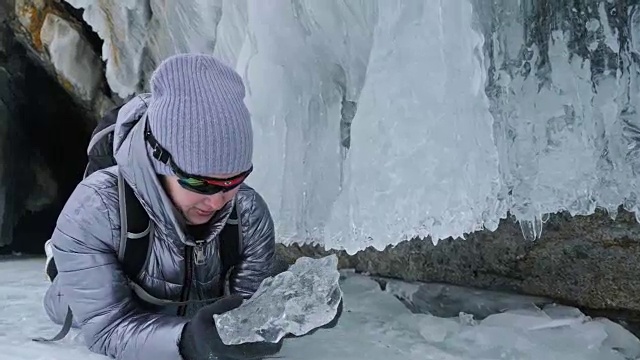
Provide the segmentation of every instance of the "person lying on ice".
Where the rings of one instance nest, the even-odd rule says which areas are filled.
[[[93,352],[124,360],[143,360],[256,359],[276,354],[283,344],[257,343],[227,346],[220,341],[212,314],[225,312],[237,307],[255,292],[263,280],[273,274],[275,245],[274,225],[267,204],[256,191],[244,183],[252,171],[253,134],[250,115],[244,103],[245,90],[241,78],[236,72],[213,57],[200,54],[179,54],[164,60],[154,72],[150,82],[151,93],[135,97],[105,117],[97,127],[91,142],[86,176],[73,192],[60,215],[52,236],[45,246],[48,255],[47,272],[52,283],[45,296],[45,310],[53,322],[65,325],[57,338],[64,337],[70,326],[79,327],[86,345]]]

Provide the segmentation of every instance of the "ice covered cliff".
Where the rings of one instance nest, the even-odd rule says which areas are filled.
[[[524,235],[532,240],[541,234],[544,215],[566,209],[573,214],[591,214],[598,205],[614,216],[619,205],[638,214],[639,131],[638,104],[638,61],[640,54],[638,5],[604,0],[586,0],[568,3],[527,0],[383,0],[278,0],[189,0],[174,2],[151,0],[65,0],[74,7],[84,9],[83,18],[104,41],[101,55],[106,64],[106,78],[111,89],[123,98],[143,89],[155,64],[172,53],[191,51],[213,53],[234,66],[245,80],[256,133],[255,174],[249,183],[261,191],[272,208],[281,242],[316,242],[353,253],[370,245],[379,249],[409,237],[430,235],[434,240],[496,226],[511,211],[520,221]]]

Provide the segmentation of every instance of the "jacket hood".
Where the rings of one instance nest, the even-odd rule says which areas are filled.
[[[151,99],[150,94],[142,94],[130,100],[119,110],[114,132],[114,156],[124,180],[129,184],[156,226],[155,231],[166,232],[168,238],[177,240],[188,245],[195,245],[193,239],[186,234],[186,222],[183,215],[173,204],[160,181],[160,177],[155,172],[152,161],[157,161],[149,156],[148,145],[144,138],[144,131],[147,121],[147,105]],[[211,225],[210,234],[205,241],[209,241],[217,237],[228,218],[234,205],[235,201],[231,201],[214,216],[210,223]]]

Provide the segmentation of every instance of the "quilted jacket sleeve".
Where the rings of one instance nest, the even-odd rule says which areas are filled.
[[[56,228],[52,236],[53,253],[59,273],[56,279],[60,291],[67,300],[77,322],[81,327],[85,342],[91,351],[117,359],[128,360],[173,360],[180,359],[177,345],[186,320],[179,317],[145,312],[137,306],[117,259],[116,250],[120,231],[117,192],[102,191],[81,183],[69,199],[58,220]]]
[[[251,297],[265,278],[271,277],[275,251],[275,238],[274,223],[267,205],[263,198],[257,192],[244,190],[247,194],[240,199],[241,218],[243,231],[241,262],[230,275],[230,292],[239,294],[246,298]]]

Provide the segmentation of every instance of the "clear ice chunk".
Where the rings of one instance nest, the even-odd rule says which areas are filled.
[[[627,358],[632,359],[636,359],[640,358],[640,340],[635,336],[619,324],[605,318],[599,318],[594,320],[601,325],[608,335],[602,344],[606,348],[615,349],[621,353]]]
[[[522,295],[437,283],[410,283],[398,280],[387,280],[385,291],[390,293],[405,303],[412,311],[442,317],[455,317],[461,312],[472,315],[478,319],[483,319],[490,315],[505,311],[505,310],[532,309],[552,303],[552,300],[540,297]]]
[[[338,259],[334,254],[320,259],[302,257],[286,271],[263,281],[254,295],[239,307],[222,315],[214,315],[214,320],[223,343],[231,345],[253,342],[277,342],[288,334],[301,336],[332,321],[336,314],[339,303],[342,298],[342,291],[339,285],[340,274],[337,269]]]

